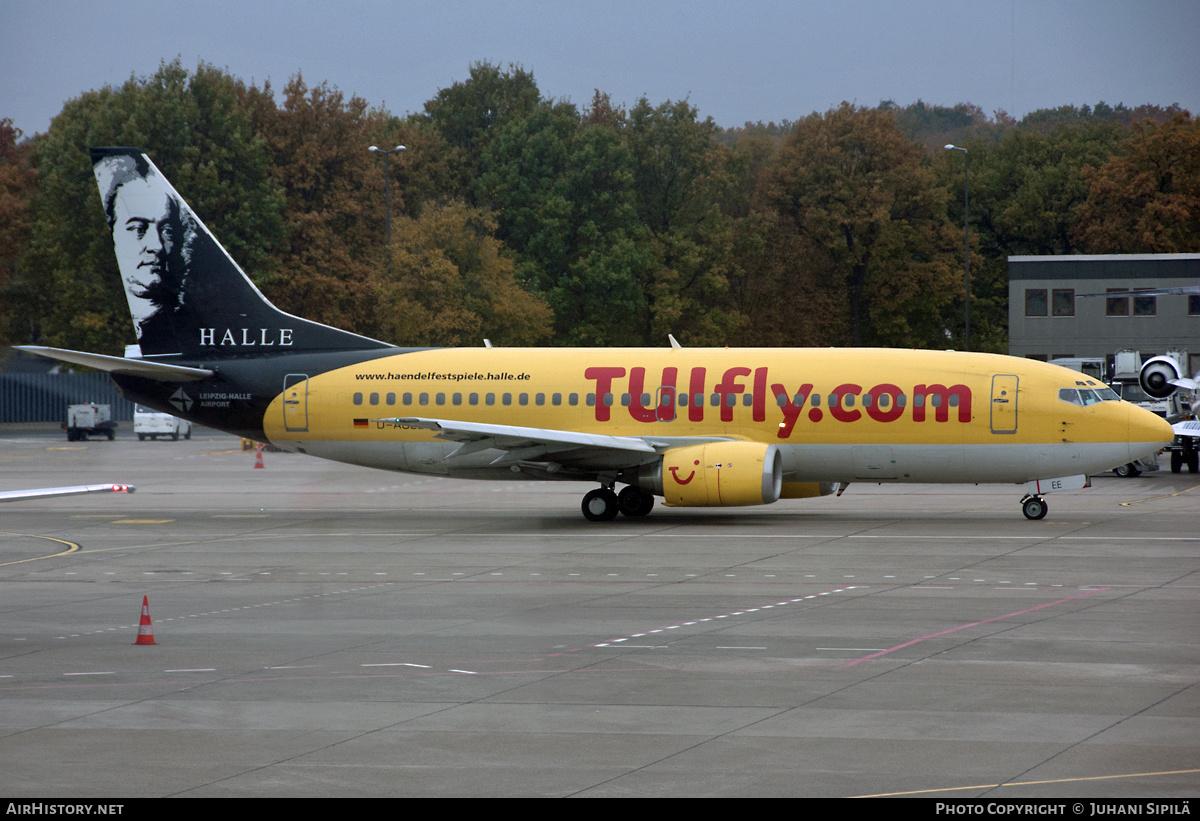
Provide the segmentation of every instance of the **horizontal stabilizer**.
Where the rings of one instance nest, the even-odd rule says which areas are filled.
[[[213,370],[166,364],[141,359],[127,358],[39,346],[13,346],[18,350],[37,355],[110,373],[136,376],[162,382],[189,382],[201,380],[213,375]]]

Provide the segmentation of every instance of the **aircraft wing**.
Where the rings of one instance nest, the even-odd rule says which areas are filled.
[[[1186,436],[1194,438],[1200,438],[1200,420],[1185,420],[1172,425],[1174,432],[1176,436]]]
[[[110,373],[131,375],[166,382],[185,382],[201,380],[213,375],[213,370],[160,363],[144,359],[119,357],[40,346],[13,346],[17,350]]]
[[[490,464],[497,465],[552,461],[563,465],[586,466],[590,469],[622,469],[646,463],[668,448],[711,441],[726,441],[730,437],[630,437],[516,426],[422,418],[402,417],[374,420],[435,431],[436,438],[463,443],[449,458],[489,449],[506,451]]]
[[[1159,296],[1170,295],[1200,295],[1200,285],[1194,286],[1181,286],[1140,290],[1112,291],[1101,293],[1077,294],[1076,297],[1106,297],[1110,298]]]
[[[136,486],[119,484],[96,484],[88,485],[24,490],[0,491],[0,502],[24,500],[83,494],[97,492],[123,492],[132,493],[136,490]]]

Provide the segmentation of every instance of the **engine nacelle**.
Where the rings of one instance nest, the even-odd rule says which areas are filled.
[[[777,446],[751,442],[730,441],[709,443],[670,449],[664,453],[656,483],[661,483],[661,492],[666,506],[737,506],[771,504],[780,498],[782,486],[782,461]]]
[[[1175,359],[1169,356],[1156,356],[1146,361],[1142,366],[1139,373],[1139,385],[1146,394],[1156,399],[1164,399],[1170,396],[1178,388],[1170,382],[1184,377],[1183,369]]]

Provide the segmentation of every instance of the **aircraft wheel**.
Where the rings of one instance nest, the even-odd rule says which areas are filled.
[[[1184,461],[1182,452],[1178,451],[1170,451],[1170,468],[1172,473],[1180,473]]]
[[[1023,501],[1023,512],[1026,518],[1032,520],[1040,520],[1044,518],[1048,512],[1048,508],[1045,501],[1039,497],[1031,497]]]
[[[628,517],[639,517],[647,515],[652,509],[655,501],[653,495],[632,486],[628,486],[621,491],[617,498],[620,512]]]
[[[589,521],[610,521],[617,516],[620,508],[617,496],[610,488],[599,488],[586,493],[581,504],[583,514]]]
[[[1141,471],[1133,465],[1133,462],[1114,468],[1114,473],[1121,478],[1132,478],[1140,475]]]

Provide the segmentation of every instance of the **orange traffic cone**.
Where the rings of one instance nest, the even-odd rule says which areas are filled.
[[[155,645],[157,644],[154,638],[153,629],[148,607],[148,596],[144,596],[137,638],[134,645]]]
[[[258,443],[256,450],[256,459],[254,467],[256,469],[264,469],[265,467],[263,460],[263,447],[262,443]]]

